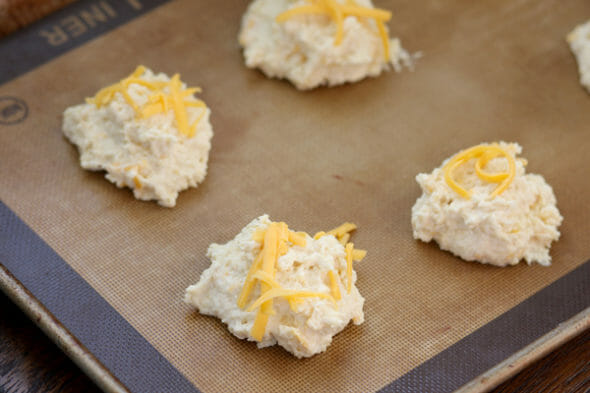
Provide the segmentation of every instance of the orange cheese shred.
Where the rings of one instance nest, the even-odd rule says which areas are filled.
[[[262,341],[266,328],[267,322],[268,324],[269,315],[264,313],[258,312],[255,319],[251,332],[252,337],[257,341]]]
[[[347,293],[350,293],[352,285],[353,262],[353,247],[354,249],[353,243],[347,243],[345,247],[346,259],[347,266],[346,270],[347,280]]]
[[[264,239],[266,230],[262,230],[258,229],[253,235],[253,240],[259,242],[262,246]]]
[[[298,233],[289,231],[289,240],[292,244],[297,245],[303,247],[305,247],[306,243],[306,234],[304,233]]]
[[[265,234],[264,247],[262,251],[263,257],[261,269],[272,277],[274,277],[275,265],[278,258],[279,223],[271,223]],[[260,311],[269,314],[273,314],[272,299],[271,299],[263,304]],[[261,290],[262,296],[266,292],[271,289],[270,285],[261,282]]]
[[[367,252],[366,250],[357,249],[353,249],[352,253],[352,257],[353,261],[359,262],[360,261],[366,256]]]
[[[322,237],[326,235],[326,233],[322,231],[321,231],[319,232],[318,232],[313,236],[314,240],[317,240]]]
[[[489,145],[481,144],[461,151],[454,156],[443,166],[444,178],[448,186],[465,199],[470,199],[472,195],[471,191],[465,189],[456,182],[453,177],[453,172],[460,166],[472,159],[478,159],[475,163],[475,171],[478,177],[485,181],[493,183],[500,183],[490,196],[492,198],[496,197],[506,190],[515,177],[516,171],[515,159],[512,155],[495,143]],[[491,159],[501,156],[506,157],[508,164],[508,172],[490,174],[482,170]]]
[[[264,230],[257,230],[252,236],[253,240],[259,243],[261,248],[250,267],[237,300],[238,307],[249,312],[257,310],[254,323],[250,332],[252,337],[259,342],[263,339],[268,321],[269,316],[275,314],[273,306],[273,299],[280,297],[285,299],[289,304],[291,310],[296,311],[298,305],[307,297],[317,297],[329,300],[336,305],[336,301],[342,299],[337,272],[330,270],[328,274],[330,293],[317,292],[282,288],[275,278],[277,261],[280,256],[285,254],[291,246],[305,246],[308,235],[303,232],[296,232],[290,231],[284,222],[273,222]],[[352,243],[347,243],[345,247],[346,251],[348,287],[349,293],[352,280],[352,260],[362,260],[367,251],[359,250],[354,250]],[[344,239],[349,239],[351,231],[355,229],[357,225],[350,223],[345,223],[329,232],[329,233]],[[260,284],[260,292],[257,298],[247,307],[248,302],[257,284]],[[318,232],[316,239],[327,234],[323,232]]]
[[[338,283],[338,279],[337,274],[334,273],[331,269],[328,273],[332,295],[336,301],[341,299],[341,294]]]
[[[182,134],[190,138],[195,135],[197,126],[207,110],[206,104],[202,101],[194,98],[193,94],[202,92],[199,87],[191,88],[183,88],[179,73],[175,74],[169,82],[157,81],[147,81],[139,77],[146,71],[146,67],[139,65],[133,73],[119,82],[98,91],[94,97],[85,99],[87,103],[96,105],[98,109],[112,101],[117,93],[121,94],[127,103],[132,107],[138,118],[147,118],[160,113],[166,113],[172,108],[176,122],[178,131]],[[141,107],[135,102],[129,94],[128,89],[131,84],[136,84],[146,87],[151,93],[148,98],[148,102]],[[192,124],[189,124],[187,107],[202,108],[196,119]]]
[[[340,243],[341,244],[344,246],[347,244],[350,239],[351,236],[350,233],[346,233],[342,235],[338,240]]]
[[[327,234],[332,235],[333,235],[338,238],[339,238],[357,228],[357,226],[353,223],[346,222],[335,228],[327,232]]]
[[[345,5],[336,0],[308,0],[308,4],[292,8],[283,12],[276,17],[276,21],[280,23],[299,15],[311,14],[312,15],[325,15],[331,18],[336,24],[336,32],[334,38],[334,45],[337,46],[341,44],[343,37],[343,19],[348,16],[354,16],[358,18],[365,18],[374,19],[377,26],[378,33],[382,40],[384,51],[384,56],[386,60],[390,58],[389,47],[389,40],[386,28],[384,23],[391,19],[392,13],[386,10],[361,6],[356,4],[353,0],[348,0]]]
[[[327,299],[335,303],[334,298],[330,295],[322,292],[304,291],[280,288],[274,288],[267,291],[263,294],[252,304],[248,307],[247,311],[252,311],[275,298],[280,297],[293,297],[297,298],[302,297],[318,297],[322,298]]]
[[[249,297],[256,284],[256,281],[254,281],[254,276],[258,270],[262,261],[262,253],[259,253],[251,266],[246,278],[238,299],[237,304],[239,308],[244,308]]]

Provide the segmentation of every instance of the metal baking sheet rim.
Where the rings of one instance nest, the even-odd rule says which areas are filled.
[[[97,360],[43,305],[0,263],[0,289],[25,312],[28,317],[79,367],[104,391],[110,393],[125,393],[129,392],[114,375]],[[458,389],[455,393],[472,393],[485,392],[490,390],[514,375],[551,351],[590,328],[590,306],[573,317],[561,323],[555,328],[500,363]]]
[[[118,380],[115,376],[109,372],[66,328],[8,271],[4,265],[0,263],[0,288],[53,342],[105,392],[112,393],[130,393]]]

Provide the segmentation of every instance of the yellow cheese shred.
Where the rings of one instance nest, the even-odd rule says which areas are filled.
[[[121,94],[125,100],[133,109],[139,118],[146,118],[159,113],[168,112],[169,108],[173,110],[178,130],[182,134],[190,138],[194,136],[196,132],[196,127],[206,112],[207,108],[206,104],[202,101],[194,98],[193,94],[201,92],[201,88],[183,88],[180,79],[180,74],[175,74],[169,82],[155,81],[147,81],[139,78],[146,70],[145,66],[139,65],[133,73],[119,82],[99,90],[94,97],[85,99],[87,103],[96,105],[98,109],[107,104],[114,98],[116,93]],[[149,89],[152,93],[148,98],[148,102],[140,108],[133,100],[129,94],[128,89],[131,84],[139,84]],[[193,124],[189,124],[187,112],[187,107],[203,108]],[[187,101],[187,97],[193,98]]]
[[[334,273],[331,269],[328,273],[332,295],[336,301],[341,299],[341,295],[338,283],[338,279],[337,274]]]
[[[314,240],[317,240],[322,237],[326,235],[326,233],[322,231],[321,231],[319,232],[318,232],[313,236]]]
[[[306,244],[306,238],[307,234],[303,232],[297,232],[289,231],[288,236],[288,241],[295,245],[304,247]],[[263,244],[266,230],[257,230],[253,236],[253,240]]]
[[[352,256],[353,252],[353,247],[354,249],[353,243],[347,243],[345,247],[346,259],[347,267],[346,271],[347,279],[347,293],[350,293],[352,284],[353,260]]]
[[[445,180],[449,187],[465,199],[471,199],[472,192],[461,187],[453,178],[453,172],[460,166],[472,159],[478,158],[475,164],[475,171],[478,177],[485,181],[493,183],[500,183],[490,196],[492,199],[504,192],[514,179],[516,172],[515,158],[496,143],[488,145],[482,144],[464,150],[458,153],[449,160],[443,168],[444,176]],[[483,169],[488,162],[492,159],[502,156],[507,159],[509,168],[507,172],[495,173],[493,174],[485,172]]]
[[[271,275],[261,270],[258,270],[253,276],[253,278],[257,279],[267,284],[272,288],[280,288],[280,286],[274,279]]]
[[[339,238],[352,231],[356,229],[357,227],[356,225],[352,223],[346,222],[335,228],[327,232],[328,235],[333,235],[338,238]]]
[[[278,224],[278,253],[277,258],[287,253],[289,246],[288,244],[289,234],[288,226],[283,222],[282,222]]]
[[[318,292],[282,288],[275,280],[276,266],[279,257],[287,252],[290,246],[305,246],[308,235],[303,232],[296,232],[290,231],[284,222],[273,222],[264,230],[257,230],[251,238],[260,244],[261,248],[249,270],[237,300],[237,306],[249,312],[258,309],[251,331],[251,335],[256,341],[261,341],[265,333],[269,316],[274,314],[273,303],[274,298],[281,297],[288,301],[290,308],[295,312],[298,304],[302,302],[302,298],[309,297],[318,297],[330,300],[335,304],[341,297],[337,272],[330,270],[327,275],[330,281],[330,294]],[[347,264],[348,292],[350,292],[352,277],[352,260],[359,261],[365,256],[366,251],[354,249],[352,243],[345,244]],[[356,228],[356,224],[345,223],[327,233],[346,240],[350,238],[350,232]],[[260,283],[260,294],[251,305],[246,308],[247,303],[256,285]],[[316,239],[327,234],[320,231],[315,237]]]
[[[352,253],[352,257],[353,261],[359,262],[360,261],[366,256],[367,252],[366,250],[357,249],[353,249]]]
[[[289,240],[292,244],[297,245],[303,247],[305,247],[306,243],[306,234],[304,233],[298,233],[289,231]]]
[[[344,246],[347,244],[350,239],[351,236],[350,233],[345,233],[345,234],[341,236],[338,240],[340,243],[341,244]]]
[[[135,70],[132,74],[115,84],[106,87],[98,91],[93,98],[87,98],[86,102],[90,104],[95,104],[99,108],[107,104],[113,99],[115,93],[119,92],[123,96],[130,106],[131,106],[136,110],[137,106],[126,92],[130,80],[135,79],[145,72],[146,68],[140,64]]]
[[[263,257],[261,270],[273,277],[274,277],[275,265],[278,258],[279,239],[280,231],[279,223],[271,223],[265,234],[264,243],[264,247],[262,251]],[[260,311],[267,314],[273,314],[273,309],[272,307],[273,303],[271,298],[269,301],[262,304]],[[266,292],[271,289],[270,285],[261,282],[261,292],[263,296]]]
[[[259,270],[254,274],[253,278],[260,280],[260,282],[263,282],[267,284],[272,288],[281,288],[279,284],[274,280],[274,278],[267,273],[261,270]],[[292,298],[287,298],[288,301],[291,309],[295,311],[296,310],[296,306],[298,303],[298,299]]]
[[[242,309],[244,308],[249,297],[251,293],[254,288],[256,283],[254,280],[254,276],[258,270],[262,261],[262,253],[259,253],[251,266],[246,278],[245,282],[238,298],[237,305]]]
[[[289,289],[279,288],[274,288],[267,291],[263,294],[253,303],[248,307],[246,311],[250,312],[277,297],[293,298],[306,297],[318,297],[322,298],[327,299],[335,303],[334,298],[330,295],[325,293],[309,291],[302,291]]]
[[[307,0],[308,4],[295,7],[283,12],[276,17],[276,21],[279,23],[283,22],[297,15],[303,15],[307,14],[316,15],[325,15],[331,18],[336,24],[336,32],[334,38],[334,45],[340,45],[343,37],[343,19],[348,16],[354,16],[358,18],[370,18],[375,20],[379,35],[382,39],[384,50],[384,56],[386,60],[390,58],[389,47],[389,38],[384,23],[390,20],[392,15],[390,11],[375,8],[371,8],[358,5],[353,0],[348,0],[346,4],[342,4],[337,0]]]
[[[262,244],[263,245],[264,238],[266,231],[267,230],[264,230],[258,229],[253,235],[252,239],[257,242]]]
[[[319,232],[314,235],[314,239],[318,239],[326,235],[334,235],[341,244],[345,247],[350,237],[350,232],[357,228],[356,224],[347,222],[327,232]],[[365,256],[367,252],[364,250],[356,249],[352,249],[352,257],[353,261],[361,261]]]
[[[258,312],[255,319],[251,332],[252,337],[257,341],[262,341],[265,332],[267,323],[268,323],[269,315],[261,312]]]

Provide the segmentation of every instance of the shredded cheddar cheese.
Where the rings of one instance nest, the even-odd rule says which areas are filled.
[[[315,234],[313,238],[315,239],[313,240],[316,240],[326,235],[326,233],[322,231],[320,231]]]
[[[173,111],[177,126],[180,133],[190,138],[194,136],[196,132],[196,127],[206,112],[207,105],[202,101],[194,98],[193,94],[201,92],[201,88],[183,88],[180,79],[180,74],[175,74],[168,82],[152,81],[147,81],[139,77],[146,71],[146,67],[139,65],[133,73],[119,82],[101,89],[94,97],[85,99],[87,103],[96,105],[99,108],[109,103],[114,98],[117,93],[121,94],[125,100],[134,110],[138,118],[147,118],[160,113],[165,113],[171,110]],[[148,102],[140,108],[127,92],[131,84],[137,84],[146,87],[151,93],[148,98]],[[187,107],[203,108],[195,121],[190,125],[187,112]]]
[[[296,246],[305,247],[309,235],[304,232],[296,232],[290,231],[284,222],[272,222],[266,230],[258,230],[253,235],[253,239],[260,244],[260,249],[248,272],[237,301],[238,307],[249,312],[258,309],[251,331],[252,337],[258,341],[262,341],[270,315],[274,315],[273,300],[280,297],[288,301],[290,308],[295,311],[298,304],[302,302],[302,298],[311,297],[316,297],[329,300],[336,305],[342,297],[339,287],[338,272],[330,270],[328,274],[330,293],[282,288],[275,279],[277,259],[288,252],[289,247]],[[346,257],[347,292],[350,293],[352,282],[352,260],[360,261],[367,252],[363,250],[354,250],[352,243],[345,243]],[[351,223],[345,223],[327,233],[322,232],[316,233],[315,239],[328,235],[333,235],[341,241],[350,239],[350,232],[356,229],[356,225]],[[259,296],[247,307],[248,302],[258,283],[261,290]]]
[[[306,235],[305,233],[301,233],[289,232],[289,236],[288,240],[295,245],[302,246],[300,247],[305,247],[306,243]]]
[[[263,282],[268,285],[272,288],[281,288],[279,284],[275,281],[273,277],[267,273],[261,270],[258,270],[252,277],[261,281],[259,282]],[[295,310],[299,299],[291,297],[287,299],[292,310]]]
[[[330,281],[330,284],[332,295],[335,300],[339,300],[341,299],[341,295],[338,283],[338,278],[337,274],[334,273],[331,269],[328,273]]]
[[[349,223],[347,222],[327,232],[317,232],[313,239],[318,239],[323,236],[328,235],[334,235],[343,246],[347,245],[350,238],[350,232],[356,229],[358,227],[353,223]],[[366,254],[366,250],[355,249],[353,248],[351,252],[353,262],[354,261],[360,261],[364,258]]]
[[[275,265],[278,258],[279,238],[281,228],[278,226],[282,223],[272,223],[266,232],[264,240],[264,247],[262,251],[263,255],[262,266],[262,271],[263,271],[273,277],[275,272]],[[272,298],[267,302],[262,305],[260,311],[266,314],[273,314],[272,304]],[[270,289],[270,285],[263,282],[261,284],[261,291],[262,295]]]
[[[250,294],[254,288],[256,283],[254,280],[254,276],[258,270],[260,266],[262,259],[262,253],[259,253],[250,268],[238,299],[237,306],[243,309],[245,306]]]
[[[264,238],[266,231],[264,230],[258,230],[254,233],[253,238],[253,240],[259,243],[263,244]]]
[[[333,302],[335,302],[334,298],[329,294],[319,292],[307,291],[302,291],[280,288],[272,288],[259,297],[259,298],[246,310],[250,312],[277,297],[293,298],[306,297],[318,297],[330,300]]]
[[[329,235],[333,235],[338,238],[339,238],[352,231],[356,229],[356,225],[352,223],[344,223],[338,227],[331,230],[326,233]]]
[[[266,330],[266,326],[268,322],[269,315],[261,312],[258,312],[255,319],[251,332],[253,338],[257,341],[262,341],[264,334]]]
[[[350,238],[350,233],[347,233],[342,236],[342,237],[338,239],[339,241],[343,246],[346,245],[346,244]]]
[[[346,256],[347,270],[346,268],[347,284],[347,293],[350,293],[352,284],[353,261],[352,255],[353,247],[354,249],[353,243],[347,243],[345,247]]]
[[[366,250],[354,249],[352,251],[352,257],[353,261],[357,261],[358,262],[362,260],[366,255],[367,251]]]
[[[352,0],[347,0],[345,4],[341,3],[337,0],[307,0],[308,4],[290,9],[280,14],[276,17],[276,21],[280,23],[285,21],[297,15],[303,15],[307,14],[316,15],[325,15],[331,18],[336,24],[336,32],[334,38],[334,45],[338,46],[342,42],[343,36],[343,19],[348,16],[354,16],[358,19],[363,18],[369,18],[374,20],[376,24],[379,36],[381,37],[384,49],[384,56],[386,60],[390,58],[389,40],[386,28],[384,23],[390,20],[392,15],[390,11],[375,8],[371,8],[358,5]]]
[[[478,145],[462,151],[451,158],[443,168],[445,181],[454,191],[464,198],[470,199],[472,194],[470,190],[467,190],[460,186],[453,178],[453,172],[460,166],[472,159],[478,159],[475,163],[475,171],[478,177],[483,180],[492,183],[500,183],[490,196],[492,198],[496,197],[506,190],[515,177],[516,169],[515,160],[513,156],[496,143],[488,145]],[[492,159],[500,156],[505,157],[508,163],[508,172],[494,173],[489,173],[484,171],[484,166]]]

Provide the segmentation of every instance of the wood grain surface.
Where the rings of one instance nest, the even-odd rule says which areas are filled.
[[[6,296],[0,293],[0,308],[2,316],[0,320],[0,393],[76,393],[80,392],[95,393],[101,392],[90,379],[35,326]],[[590,393],[590,330],[582,334],[533,364],[493,390],[492,393],[564,392],[579,393]]]
[[[4,295],[0,293],[0,393],[21,393],[62,392],[66,393],[81,392],[96,393],[101,392],[84,373],[51,341],[44,334],[23,312]]]
[[[0,0],[0,38],[30,24],[76,0]]]

